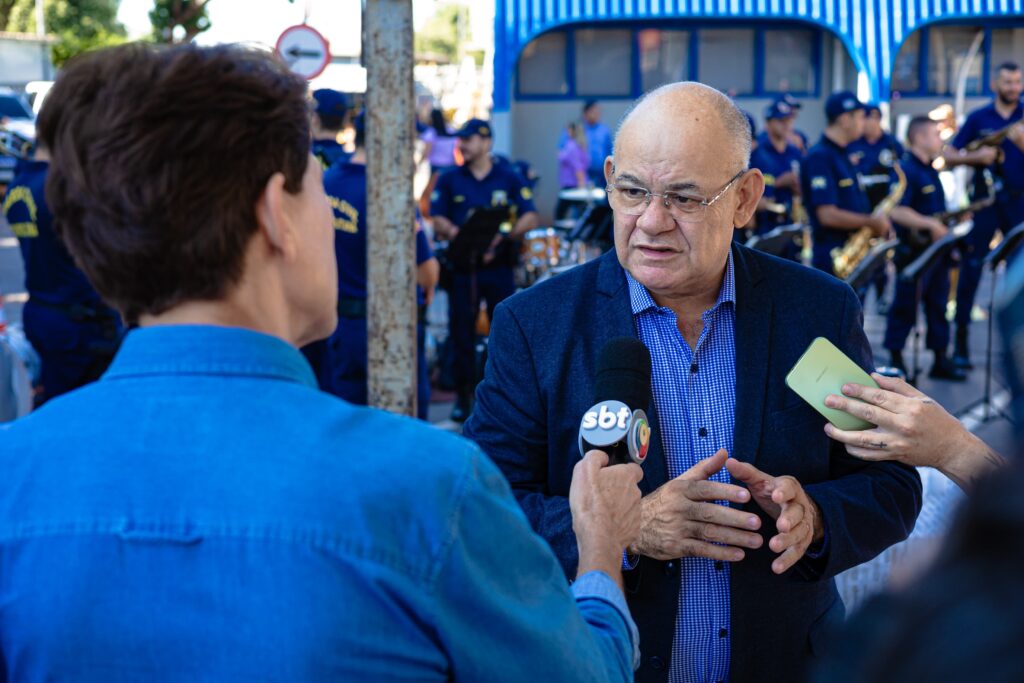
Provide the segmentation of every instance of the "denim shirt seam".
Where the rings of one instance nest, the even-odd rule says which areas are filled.
[[[324,530],[310,527],[283,528],[266,525],[236,525],[197,523],[182,524],[178,522],[156,523],[132,523],[126,518],[99,518],[89,521],[73,521],[23,524],[8,528],[0,528],[0,543],[59,537],[103,536],[122,537],[123,532],[144,530],[187,531],[205,537],[254,542],[277,542],[320,549],[332,552],[349,554],[387,567],[417,581],[429,582],[435,579],[438,572],[433,568],[419,569],[405,561],[408,553],[390,553],[358,543]],[[162,540],[154,537],[154,541]]]
[[[455,502],[448,516],[448,536],[438,547],[432,559],[431,568],[427,577],[426,592],[431,595],[435,593],[445,560],[453,547],[457,538],[457,527],[463,511],[471,480],[474,474],[478,474],[478,460],[481,456],[474,447],[466,446],[465,450],[469,456],[454,490],[452,498]]]

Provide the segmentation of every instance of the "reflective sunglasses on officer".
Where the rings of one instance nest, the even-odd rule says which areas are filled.
[[[743,169],[736,174],[710,199],[690,194],[677,192],[654,193],[645,188],[623,183],[612,183],[605,188],[609,199],[609,204],[614,211],[633,216],[638,216],[644,214],[654,196],[660,198],[663,205],[676,220],[683,222],[698,222],[704,219],[707,208],[720,199],[728,190],[748,169]]]

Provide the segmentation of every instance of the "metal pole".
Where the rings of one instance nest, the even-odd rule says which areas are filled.
[[[43,0],[35,0],[36,35],[43,38],[45,35],[44,10],[43,5]]]
[[[414,107],[413,88],[413,17],[411,0],[366,0],[363,29],[363,56],[367,69],[366,121],[368,189],[368,342],[369,404],[393,412],[408,415],[416,415],[416,329],[414,201],[413,196]]]

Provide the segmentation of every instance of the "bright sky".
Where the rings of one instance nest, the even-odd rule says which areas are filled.
[[[211,28],[196,39],[203,44],[230,42],[256,42],[273,46],[281,32],[287,27],[302,23],[307,11],[307,23],[322,33],[330,43],[334,55],[358,55],[361,38],[360,15],[361,0],[295,0],[292,4],[286,0],[210,0],[208,12],[211,20]],[[152,0],[121,0],[118,17],[133,38],[147,35],[151,30],[148,14],[153,4]],[[487,31],[482,36],[487,40],[493,15],[493,2],[489,0],[469,0],[473,10],[474,32]],[[417,28],[433,13],[435,6],[445,0],[413,0],[414,24]]]

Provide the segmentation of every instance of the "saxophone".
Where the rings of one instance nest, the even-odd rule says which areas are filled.
[[[984,147],[993,147],[997,148],[997,156],[996,163],[1002,163],[1004,159],[1004,153],[1001,145],[1014,128],[1022,124],[1020,119],[1009,124],[1003,128],[993,132],[986,136],[977,139],[969,143],[965,146],[964,150],[968,152],[973,152]]]
[[[856,268],[878,242],[878,238],[874,236],[871,228],[866,226],[857,230],[849,240],[840,248],[832,249],[833,269],[835,275],[841,279],[846,279]],[[898,162],[894,162],[893,169],[897,178],[897,182],[890,192],[878,205],[872,213],[873,216],[888,216],[901,200],[907,186],[907,179]]]

